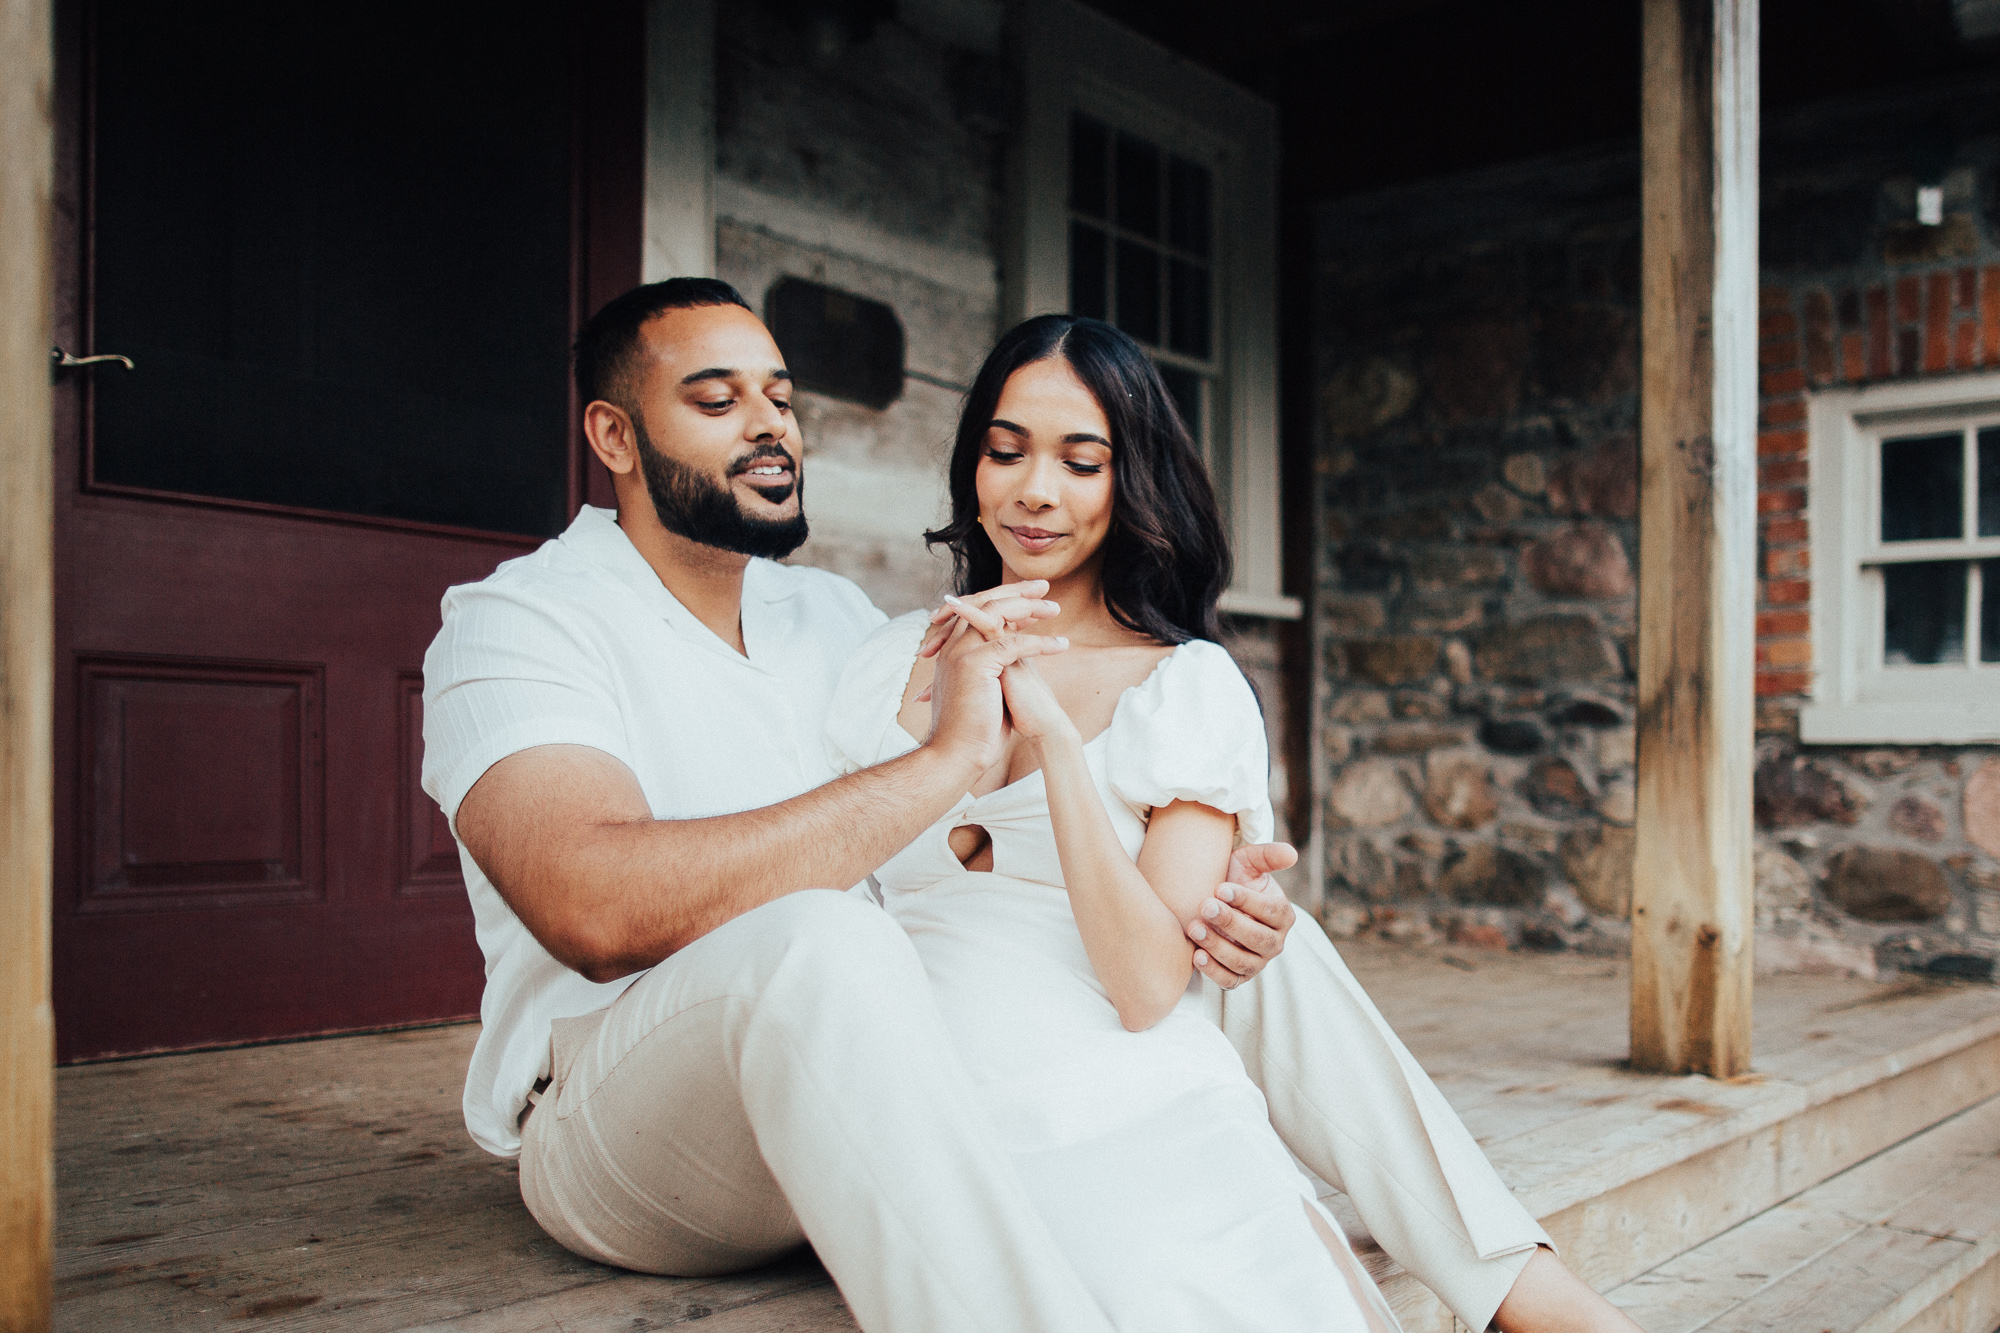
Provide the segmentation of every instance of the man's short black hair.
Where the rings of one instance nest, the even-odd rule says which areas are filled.
[[[713,278],[679,277],[635,287],[607,303],[582,327],[573,349],[575,379],[581,404],[602,400],[633,411],[630,382],[643,324],[667,310],[732,304],[752,309],[732,285]]]

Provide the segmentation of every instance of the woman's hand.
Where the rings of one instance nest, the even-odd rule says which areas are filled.
[[[1001,675],[1001,685],[1008,715],[1016,732],[1039,749],[1049,743],[1081,745],[1080,733],[1032,661],[1024,660],[1004,669]]]
[[[985,613],[1004,628],[1018,628],[1035,620],[1050,618],[1060,613],[1058,604],[1042,599],[1049,586],[1046,580],[1027,580],[1016,584],[1005,584],[961,598],[948,597],[931,618],[931,627],[918,651],[918,658],[932,657],[944,646],[961,618],[960,610],[967,607]],[[996,632],[986,634],[989,639],[995,637]]]

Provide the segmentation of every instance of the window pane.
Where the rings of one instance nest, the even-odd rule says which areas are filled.
[[[2000,427],[1989,427],[1978,432],[1978,536],[2000,536]]]
[[[1117,325],[1140,341],[1157,345],[1160,340],[1160,277],[1161,257],[1159,252],[1133,241],[1121,239],[1117,242],[1116,301]]]
[[[1206,268],[1178,259],[1169,260],[1170,292],[1170,346],[1175,350],[1191,356],[1207,358],[1211,351],[1210,274]]]
[[[1201,414],[1200,409],[1202,386],[1201,377],[1186,369],[1169,365],[1160,365],[1158,369],[1169,392],[1172,396],[1191,435],[1199,448]]]
[[[1070,208],[1100,219],[1107,215],[1109,134],[1104,126],[1080,114],[1072,117],[1071,145]]]
[[[1981,561],[1982,589],[1980,659],[1983,663],[2000,663],[2000,560]]]
[[[1168,199],[1170,244],[1205,258],[1210,254],[1211,206],[1210,171],[1205,167],[1174,156],[1169,162]]]
[[[1884,660],[1888,666],[1963,662],[1964,656],[1965,611],[1967,566],[1966,562],[1928,561],[1884,566],[1885,617]]]
[[[1155,146],[1132,135],[1121,133],[1117,137],[1115,174],[1116,184],[1116,219],[1120,227],[1151,238],[1159,236],[1161,177],[1160,153]]]
[[[1107,286],[1108,276],[1107,239],[1103,231],[1072,221],[1070,228],[1069,312],[1073,314],[1099,319],[1107,319]]]
[[[1881,448],[1881,535],[1884,542],[1962,537],[1963,440],[1959,433],[1883,441]]]

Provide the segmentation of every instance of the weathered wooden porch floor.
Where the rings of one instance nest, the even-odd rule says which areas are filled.
[[[653,1328],[699,1320],[718,1332],[852,1329],[839,1297],[811,1257],[725,1280],[667,1280],[615,1272],[570,1256],[536,1230],[519,1203],[514,1168],[473,1148],[459,1118],[460,1081],[475,1029],[462,1026],[70,1068],[59,1073],[57,1327],[65,1330],[238,1328],[582,1333]],[[1607,961],[1348,945],[1349,960],[1511,1182],[1587,1276],[1604,1288],[1628,1282],[1890,1146],[2000,1092],[2000,989],[1794,977],[1759,982],[1756,1075],[1730,1083],[1637,1076],[1624,1070],[1626,969]],[[1411,1331],[1452,1326],[1377,1250],[1370,1255]]]

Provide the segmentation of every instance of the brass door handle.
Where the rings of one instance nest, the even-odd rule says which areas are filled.
[[[56,368],[88,367],[97,364],[113,362],[120,363],[128,371],[135,369],[134,363],[130,358],[120,354],[100,354],[81,357],[76,357],[59,347],[52,347],[51,352],[52,365]]]

